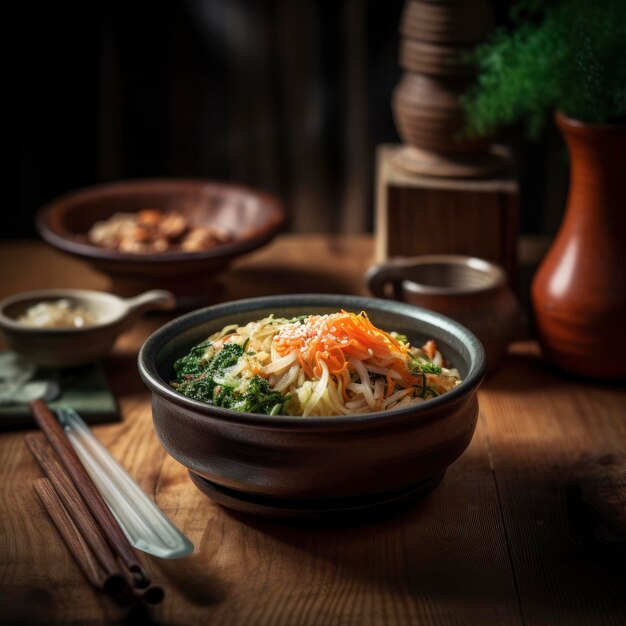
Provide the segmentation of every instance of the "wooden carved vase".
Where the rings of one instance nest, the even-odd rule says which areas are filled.
[[[582,376],[608,380],[626,379],[626,125],[596,125],[581,123],[557,113],[556,120],[567,144],[571,163],[570,188],[565,216],[554,243],[536,274],[532,286],[532,297],[537,331],[546,359],[562,369]]]
[[[396,165],[412,173],[449,177],[467,177],[484,176],[506,165],[506,161],[495,154],[488,138],[469,138],[465,135],[465,112],[460,99],[474,80],[474,67],[460,60],[485,39],[495,26],[490,0],[406,0],[400,26],[400,64],[404,72],[392,95],[392,110],[397,130],[405,145],[396,158]]]

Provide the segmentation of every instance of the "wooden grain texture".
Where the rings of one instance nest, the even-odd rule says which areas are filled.
[[[173,562],[146,558],[146,568],[164,583],[168,593],[163,603],[148,610],[154,623],[273,625],[426,625],[616,624],[623,620],[624,565],[598,552],[569,526],[566,490],[580,456],[618,451],[624,443],[624,388],[587,386],[545,371],[532,352],[534,343],[520,344],[480,394],[482,410],[476,435],[466,453],[451,467],[440,487],[420,503],[386,518],[349,526],[298,526],[262,521],[229,513],[214,504],[192,486],[184,469],[163,451],[152,429],[148,396],[135,369],[136,350],[147,334],[169,317],[149,316],[121,339],[105,365],[124,417],[123,422],[93,427],[95,433],[196,546],[194,555]],[[23,446],[23,431],[0,435],[0,623],[93,624],[136,623],[146,615],[136,615],[92,590],[58,538],[30,486],[40,471]],[[238,264],[227,276],[225,298],[279,293],[280,267],[285,267],[284,291],[336,290],[363,293],[362,274],[372,258],[372,242],[369,238],[284,237]],[[39,246],[25,243],[0,246],[0,267],[21,268],[20,276],[8,272],[0,283],[0,295],[37,286],[96,286],[100,279],[89,270]]]
[[[121,593],[126,585],[122,573],[99,528],[78,492],[56,458],[51,448],[40,433],[25,435],[26,445],[46,476],[49,486],[39,480],[34,483],[36,491],[66,541],[70,549],[75,548],[86,554],[86,559],[91,562],[96,558],[101,572],[101,584],[95,586],[101,588],[105,587],[119,589]],[[89,566],[92,574],[96,571],[97,567]],[[54,514],[48,506],[47,501],[54,507]],[[63,512],[70,522],[63,522]],[[69,534],[65,533],[59,525],[59,521]],[[54,495],[50,495],[50,489],[54,489]],[[86,550],[82,548],[83,544],[89,546]],[[93,580],[88,577],[93,585]],[[58,500],[59,506],[55,505]]]
[[[404,36],[423,41],[432,41],[436,43],[450,42],[454,44],[475,43],[484,39],[493,28],[494,22],[493,11],[489,3],[482,0],[476,0],[465,2],[439,2],[435,3],[422,0],[408,0],[404,6],[400,29]]]
[[[601,541],[606,542],[608,548],[612,548],[624,550],[626,546],[626,455],[604,455],[598,458],[590,460],[586,465],[583,478],[577,484],[574,495],[578,497],[582,515],[587,524],[588,531]]]
[[[127,538],[70,443],[59,421],[42,400],[35,400],[29,404],[33,416],[69,476],[86,507],[96,521],[110,548],[124,565],[130,574],[129,578],[134,586],[145,588],[150,584],[150,580]],[[31,439],[29,449],[38,453],[37,460],[50,471],[54,465],[50,460],[47,464],[37,445],[31,448]],[[69,497],[70,491],[66,490],[62,492]],[[61,488],[61,480],[57,480],[57,486]],[[80,500],[74,499],[75,504],[79,506]],[[48,476],[55,476],[53,469]],[[103,565],[107,562],[103,556]],[[87,522],[83,528],[87,529]]]
[[[158,562],[161,575],[182,594],[169,616],[173,618],[181,612],[193,623],[206,616],[216,623],[261,624],[373,624],[519,624],[519,612],[490,471],[480,436],[476,438],[467,454],[453,467],[437,492],[416,506],[387,519],[342,527],[293,526],[227,513],[199,495],[181,490],[167,494],[184,510],[194,503],[183,528],[197,544],[199,554],[184,561]],[[162,468],[162,480],[177,480],[181,469],[168,460]]]
[[[104,590],[107,582],[107,577],[99,561],[95,556],[65,507],[48,478],[39,478],[33,484],[33,488],[49,515],[68,549],[92,586],[97,589]]]
[[[481,258],[498,263],[506,269],[511,284],[515,286],[517,277],[517,185],[510,175],[484,179],[466,180],[445,179],[421,175],[407,175],[393,165],[393,161],[402,149],[398,146],[382,145],[377,152],[377,179],[375,229],[377,262],[394,257],[407,257],[429,254],[462,254]]]
[[[109,551],[104,538],[100,536],[95,549],[91,529],[88,536],[84,533],[86,525],[80,521],[68,504],[76,505],[76,502],[68,502],[63,496],[66,490],[54,485],[56,481],[41,477],[33,483],[34,490],[46,510],[69,551],[91,585],[96,589],[107,593],[125,606],[137,600],[150,604],[157,604],[164,599],[164,589],[159,584],[151,584],[141,590],[135,587],[130,588],[118,567],[113,573],[108,563],[115,558]],[[43,457],[38,443],[31,450],[39,463],[50,467],[49,461],[45,458],[46,452]],[[82,503],[78,505],[80,518],[90,515]],[[56,473],[52,475],[58,477]]]
[[[48,515],[32,490],[32,482],[41,476],[41,471],[24,446],[22,433],[5,433],[0,440],[0,622],[9,625],[41,623],[110,623],[123,614],[110,600],[89,585],[50,523]]]
[[[525,624],[618,625],[626,622],[626,561],[621,554],[603,551],[600,544],[579,531],[579,514],[570,497],[572,487],[584,479],[588,461],[604,455],[618,455],[626,450],[626,387],[593,384],[588,381],[566,378],[551,370],[526,349],[510,355],[507,367],[483,385],[481,399],[490,441],[490,451],[496,471],[498,491]]]
[[[435,2],[408,0],[405,4],[400,25],[400,47],[399,62],[404,71],[392,94],[391,105],[395,126],[406,147],[393,159],[396,166],[410,173],[447,178],[479,178],[488,176],[507,167],[509,162],[494,155],[489,137],[470,137],[463,132],[467,125],[465,112],[460,97],[471,84],[475,68],[469,63],[458,63],[461,56],[485,39],[495,22],[491,3],[486,0],[475,0],[471,2]]]

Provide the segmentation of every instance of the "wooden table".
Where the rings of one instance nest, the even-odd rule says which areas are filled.
[[[149,316],[120,340],[106,364],[110,382],[120,400],[123,422],[94,427],[96,434],[197,547],[194,555],[174,562],[147,558],[149,570],[168,588],[166,601],[148,612],[154,622],[180,624],[305,624],[345,626],[365,624],[503,624],[626,624],[626,558],[597,540],[580,525],[574,485],[591,471],[597,458],[624,454],[626,438],[626,388],[572,380],[545,367],[533,342],[515,343],[501,370],[484,384],[480,392],[481,413],[476,434],[467,452],[451,467],[439,488],[420,502],[385,519],[346,526],[286,525],[232,514],[209,501],[190,482],[184,469],[161,449],[152,427],[148,393],[138,377],[134,358],[141,343],[165,318]],[[23,445],[24,432],[0,434],[0,621],[5,624],[33,623],[96,624],[118,621],[133,624],[146,617],[118,606],[89,588],[32,491],[32,481],[41,474]],[[228,275],[224,299],[284,292],[330,292],[365,293],[361,276],[374,255],[370,237],[282,236],[265,249],[241,260]],[[80,263],[35,243],[4,243],[0,249],[0,296],[27,289],[63,286],[105,288],[105,280]]]

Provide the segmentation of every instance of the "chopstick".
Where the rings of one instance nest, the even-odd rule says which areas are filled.
[[[119,578],[114,574],[107,574],[103,568],[100,561],[96,559],[92,551],[63,505],[50,480],[46,478],[39,478],[33,484],[33,488],[41,501],[78,565],[92,586],[114,597],[122,596],[128,588],[126,581],[120,573]]]
[[[47,478],[36,479],[33,485],[34,489],[74,558],[88,580],[94,588],[103,591],[124,604],[132,596],[149,604],[156,604],[162,601],[164,597],[164,590],[158,585],[151,585],[144,589],[139,589],[135,587],[129,588],[126,579],[121,575],[107,575],[101,564],[103,555],[108,553],[108,558],[114,560],[103,537],[99,536],[104,548],[95,554],[63,504],[51,481]]]
[[[35,482],[34,487],[71,551],[76,556],[75,549],[84,554],[88,552],[86,560],[90,564],[96,556],[99,572],[100,585],[93,583],[91,577],[86,573],[87,577],[94,586],[101,588],[111,595],[121,596],[128,588],[126,580],[100,531],[79,494],[72,484],[69,478],[52,454],[51,450],[39,435],[27,435],[24,439],[29,450],[41,467],[47,478]],[[78,535],[82,541],[77,543],[86,543],[90,550],[81,545],[78,548],[74,535]],[[64,530],[73,527],[74,531],[68,539]],[[53,508],[54,515],[48,505]],[[90,565],[91,570],[96,568]]]
[[[130,573],[132,586],[144,589],[150,587],[150,578],[137,558],[129,542],[70,444],[60,423],[42,400],[35,400],[30,403],[31,412],[46,438],[56,453],[79,493],[82,497],[86,506],[97,522],[110,547]]]

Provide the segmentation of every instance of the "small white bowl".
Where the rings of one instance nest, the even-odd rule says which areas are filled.
[[[164,290],[151,290],[134,297],[125,299],[103,292],[74,289],[50,289],[18,293],[0,301],[0,328],[4,333],[9,348],[25,359],[41,365],[59,367],[70,367],[96,362],[106,356],[119,334],[129,327],[138,316],[151,309],[170,310],[175,309],[176,301],[172,293]],[[30,307],[41,302],[53,302],[61,299],[69,300],[73,306],[88,310],[96,316],[96,322],[90,326],[71,328],[42,328],[25,325],[17,320]]]

